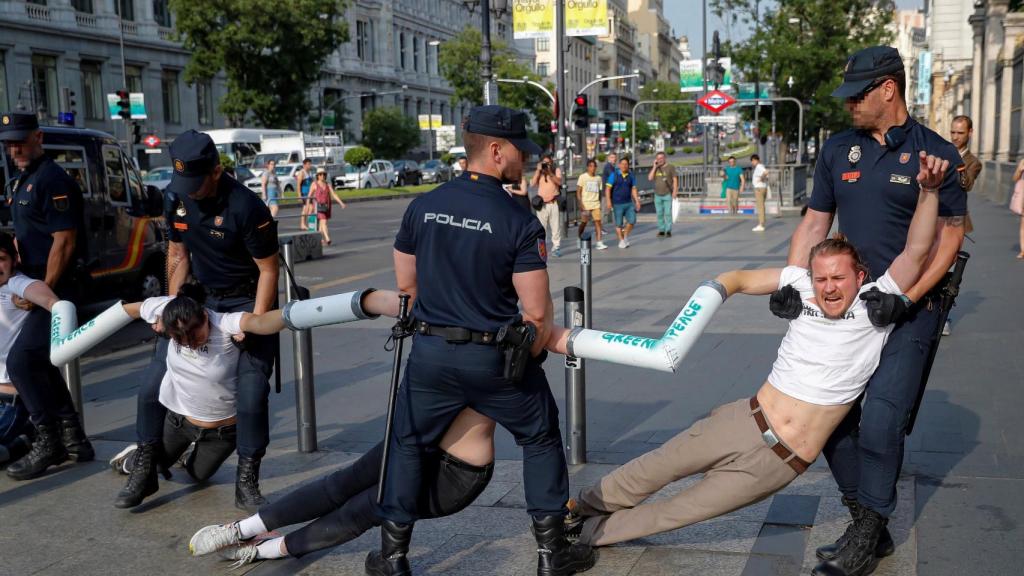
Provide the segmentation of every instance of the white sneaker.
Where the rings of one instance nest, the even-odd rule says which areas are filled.
[[[254,543],[240,545],[224,548],[218,551],[218,554],[222,560],[233,562],[230,568],[236,569],[248,564],[252,563],[258,560],[258,544]]]
[[[627,248],[631,246],[631,244],[628,238],[628,237],[623,240],[624,244],[625,242],[625,247]]]
[[[604,242],[600,241],[596,244],[595,248],[598,250],[604,250],[608,248],[608,247]]]
[[[942,336],[950,336],[951,334],[951,324],[949,320],[946,320],[943,327],[942,332],[941,331]]]
[[[111,469],[117,473],[126,475],[131,473],[131,467],[132,457],[137,448],[137,444],[132,443],[115,455],[109,462]]]
[[[192,556],[202,556],[230,546],[240,545],[241,539],[237,522],[221,525],[210,525],[202,528],[193,535],[189,543],[189,550]]]
[[[764,226],[758,225],[753,228],[752,229],[753,232],[761,232],[765,231],[765,228],[763,227]]]
[[[625,240],[620,240],[618,243],[618,248],[623,249],[624,249],[628,246],[627,245]]]

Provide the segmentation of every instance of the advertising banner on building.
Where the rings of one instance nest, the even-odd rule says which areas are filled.
[[[703,70],[702,61],[698,59],[684,60],[680,61],[680,69],[679,73],[680,81],[680,92],[703,92]]]
[[[932,64],[932,53],[929,51],[923,51],[919,53],[918,62],[918,86],[916,100],[916,104],[926,106],[930,105]]]
[[[549,38],[554,35],[554,0],[512,0],[513,28],[513,39]],[[565,3],[565,13],[566,35],[571,36],[603,36],[608,34],[607,0],[570,0]]]
[[[442,123],[442,118],[440,114],[433,114],[428,116],[427,114],[418,114],[418,120],[419,128],[422,130],[430,130],[432,124],[434,129],[438,129]]]
[[[565,4],[566,8],[566,35],[571,36],[605,36],[609,34],[608,27],[607,0],[567,0]]]

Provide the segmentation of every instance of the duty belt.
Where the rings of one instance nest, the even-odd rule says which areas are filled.
[[[807,470],[810,464],[803,460],[784,445],[769,425],[756,397],[750,397],[750,406],[753,417],[762,435],[763,439],[770,449],[795,471],[797,474],[801,474]]]
[[[495,345],[495,334],[490,332],[479,332],[459,327],[434,326],[422,321],[416,321],[415,326],[416,332],[422,335],[440,336],[450,343],[471,343],[487,345]]]

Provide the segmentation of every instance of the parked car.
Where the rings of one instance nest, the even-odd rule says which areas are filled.
[[[165,274],[165,237],[163,227],[163,193],[155,186],[146,184],[137,168],[113,136],[97,130],[76,128],[43,126],[43,150],[81,186],[84,203],[83,227],[78,237],[80,247],[73,275],[85,304],[115,297],[131,301],[162,294]],[[9,185],[15,166],[0,146],[0,177]],[[5,185],[0,202],[0,228],[9,228],[10,214],[6,204],[11,192]]]
[[[150,170],[143,178],[143,182],[147,185],[151,185],[163,191],[170,182],[173,171],[172,167],[160,167]]]
[[[236,180],[243,183],[253,178],[258,177],[248,167],[236,165],[233,169],[234,171],[234,176]]]
[[[422,176],[423,182],[437,183],[446,182],[452,179],[453,175],[452,167],[437,159],[428,161],[422,165]]]
[[[412,160],[397,160],[392,162],[395,172],[395,185],[399,186],[412,185],[416,185],[420,184],[423,178],[422,172],[419,164]]]
[[[278,178],[282,193],[282,197],[289,196],[295,192],[296,188],[296,174],[301,168],[301,164],[288,164],[284,165],[276,166],[274,171]],[[262,176],[256,176],[244,181],[245,185],[259,195],[262,195]]]
[[[336,178],[334,182],[336,188],[390,188],[395,179],[395,170],[391,162],[384,160],[374,160],[367,166],[362,168],[351,165],[346,165],[344,174]]]

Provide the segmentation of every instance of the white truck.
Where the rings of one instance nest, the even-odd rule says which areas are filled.
[[[333,177],[342,174],[344,170],[344,148],[336,136],[317,136],[299,132],[294,134],[268,135],[261,137],[260,153],[256,156],[251,168],[254,174],[261,176],[268,161],[274,160],[278,166],[289,164],[301,164],[304,159],[311,159],[314,169],[324,167],[328,174],[328,181],[332,181]]]

